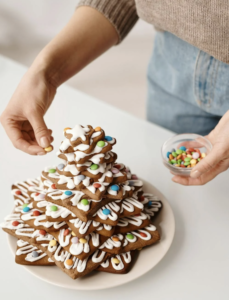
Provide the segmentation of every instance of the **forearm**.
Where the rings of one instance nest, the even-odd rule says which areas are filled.
[[[35,60],[30,69],[35,72],[42,70],[45,75],[47,80],[53,85],[57,87],[82,69],[92,61],[118,42],[118,35],[115,29],[109,21],[100,13],[94,9],[86,6],[77,9],[67,25],[65,27],[40,53]]]

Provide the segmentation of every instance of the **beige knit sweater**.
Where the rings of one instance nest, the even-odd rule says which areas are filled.
[[[212,56],[226,63],[229,63],[229,0],[80,0],[78,6],[90,6],[98,10],[114,25],[119,35],[121,41],[128,33],[134,25],[139,17],[158,28],[172,33],[191,44],[208,53]]]

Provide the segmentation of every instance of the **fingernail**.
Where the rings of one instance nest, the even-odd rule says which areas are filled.
[[[42,155],[45,155],[47,153],[43,152],[40,152],[36,154],[40,156]]]
[[[191,171],[190,177],[195,178],[196,178],[200,177],[201,173],[197,170],[192,172]]]
[[[50,142],[48,138],[46,137],[42,137],[40,140],[40,146],[44,148],[49,146]]]

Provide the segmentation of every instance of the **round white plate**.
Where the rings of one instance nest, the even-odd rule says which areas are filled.
[[[149,271],[158,264],[168,251],[172,243],[175,231],[175,222],[173,212],[167,200],[157,189],[147,182],[143,180],[144,184],[144,191],[159,196],[163,203],[163,208],[154,223],[161,234],[161,238],[160,242],[152,246],[147,247],[140,252],[136,262],[131,270],[128,274],[122,275],[99,272],[93,272],[85,277],[73,280],[58,268],[50,266],[24,266],[25,269],[33,275],[46,282],[65,288],[79,290],[97,290],[115,287],[129,282],[135,280]],[[8,242],[12,253],[15,255],[16,247],[16,239],[8,234]]]

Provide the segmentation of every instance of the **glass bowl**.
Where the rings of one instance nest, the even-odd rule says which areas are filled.
[[[208,155],[212,149],[212,145],[208,139],[207,139],[203,136],[191,133],[186,133],[182,134],[178,134],[165,141],[163,145],[162,144],[161,152],[163,163],[170,171],[177,175],[182,176],[190,176],[191,171],[192,167],[187,168],[183,168],[179,167],[173,165],[168,162],[167,153],[172,151],[172,148],[176,150],[182,146],[184,146],[187,148],[197,148],[199,149],[201,153],[205,153]]]

